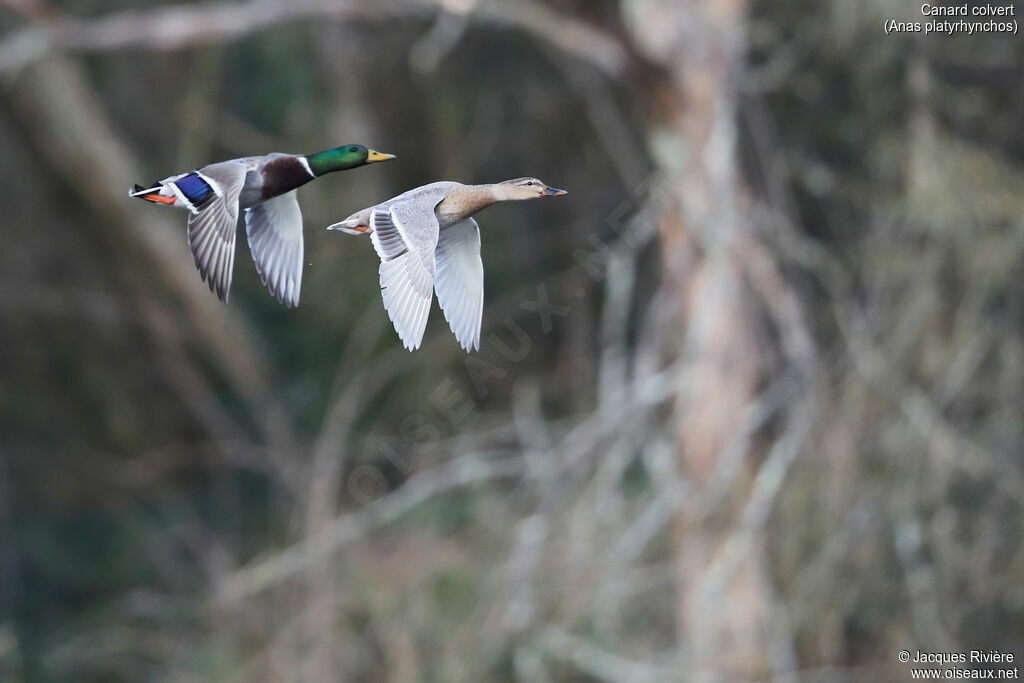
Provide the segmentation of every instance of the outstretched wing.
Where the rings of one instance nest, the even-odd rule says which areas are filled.
[[[435,257],[436,275],[434,284],[439,303],[452,331],[465,351],[479,350],[483,302],[483,266],[480,254],[481,244],[479,228],[474,219],[469,218],[442,231],[437,244]]]
[[[383,303],[405,348],[413,351],[421,345],[432,300],[435,269],[433,256],[437,246],[439,225],[433,211],[435,202],[375,207],[371,214],[372,242],[381,262],[380,275]]]
[[[299,304],[304,252],[301,211],[294,190],[245,210],[247,235],[252,256],[262,280],[270,292],[280,302],[292,308]]]
[[[238,200],[246,175],[247,165],[238,161],[232,161],[209,165],[198,171],[209,184],[217,195],[188,217],[188,242],[196,265],[203,279],[222,301],[228,301],[233,268],[235,237],[239,207]]]

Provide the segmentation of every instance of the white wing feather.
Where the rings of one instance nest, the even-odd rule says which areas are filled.
[[[272,295],[288,307],[298,307],[302,279],[304,250],[301,211],[294,190],[249,208],[245,212],[247,235],[252,256],[262,280]]]
[[[452,331],[465,351],[478,350],[481,330],[483,302],[483,266],[480,254],[481,242],[478,224],[470,218],[442,231],[438,241],[435,257],[436,268],[435,287],[439,303]]]
[[[410,351],[419,348],[422,342],[433,296],[434,270],[433,253],[436,247],[438,226],[430,206],[430,216],[433,221],[433,237],[428,226],[409,232],[396,207],[377,207],[371,213],[372,243],[381,261],[379,273],[384,305],[403,344]]]

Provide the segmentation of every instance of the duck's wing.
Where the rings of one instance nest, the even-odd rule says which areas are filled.
[[[292,309],[299,305],[304,252],[301,211],[294,190],[245,210],[246,229],[252,257],[263,282],[273,296],[281,303]]]
[[[466,351],[479,350],[483,302],[483,266],[480,254],[481,244],[479,226],[472,217],[443,230],[440,234],[435,253],[436,276],[434,284],[439,303],[452,330],[460,344]]]
[[[439,226],[433,209],[443,196],[435,201],[417,201],[375,207],[371,214],[371,236],[374,248],[381,260],[380,281],[384,306],[406,349],[415,350],[421,345],[432,300],[435,270],[435,251],[437,246]]]
[[[216,196],[209,200],[188,217],[188,243],[196,265],[203,279],[222,301],[228,301],[233,269],[235,238],[239,206],[239,195],[244,183],[248,167],[244,160],[233,160],[205,166],[197,172],[212,189]]]

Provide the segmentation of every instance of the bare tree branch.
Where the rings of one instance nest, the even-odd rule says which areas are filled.
[[[360,511],[342,516],[320,526],[318,532],[299,543],[270,557],[260,560],[225,578],[216,588],[216,597],[227,601],[238,600],[264,591],[303,572],[315,563],[323,561],[343,546],[361,537],[373,529],[393,521],[431,498],[465,486],[500,479],[520,477],[526,470],[524,459],[518,457],[490,458],[478,454],[461,457],[444,465],[413,477],[398,491]]]
[[[430,16],[440,11],[458,10],[452,0],[381,0],[371,3],[348,0],[251,0],[245,3],[226,2],[196,5],[184,5],[114,13],[97,19],[75,19],[24,28],[0,42],[0,72],[16,73],[21,69],[56,53],[110,52],[127,48],[162,51],[235,40],[251,34],[291,24],[316,20],[359,21]],[[461,10],[477,21],[522,30],[612,75],[621,74],[629,56],[621,43],[604,32],[576,19],[558,13],[532,0],[491,0]]]
[[[117,139],[85,78],[75,64],[55,59],[37,66],[31,79],[25,79],[12,98],[13,108],[42,159],[91,212],[102,219],[124,249],[123,255],[141,259],[156,272],[160,288],[171,292],[194,325],[190,331],[235,390],[261,416],[260,427],[274,457],[295,451],[295,438],[287,416],[271,392],[266,365],[259,351],[252,344],[244,320],[209,294],[186,257],[181,228],[170,215],[144,212],[143,207],[123,201],[128,180],[139,176],[138,165],[129,150]],[[141,308],[143,328],[162,324]],[[285,471],[291,466],[281,462],[282,476],[288,481]]]

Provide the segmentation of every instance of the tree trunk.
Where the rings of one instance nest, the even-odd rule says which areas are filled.
[[[702,502],[727,444],[739,428],[740,416],[755,396],[759,373],[755,321],[737,244],[749,236],[744,193],[737,171],[734,85],[743,54],[743,21],[746,8],[744,0],[630,0],[623,7],[635,43],[650,60],[665,69],[652,92],[649,144],[662,176],[659,201],[664,267],[661,301],[676,305],[674,320],[663,333],[670,336],[669,351],[685,359],[681,372],[677,447],[681,473],[693,493],[676,518],[674,537],[679,590],[677,608],[679,635],[691,673],[708,672],[707,678],[762,678],[770,675],[766,621],[769,603],[760,555],[756,547],[727,573],[718,568],[740,508],[710,511]],[[751,480],[749,471],[742,468],[729,489],[746,494]]]

